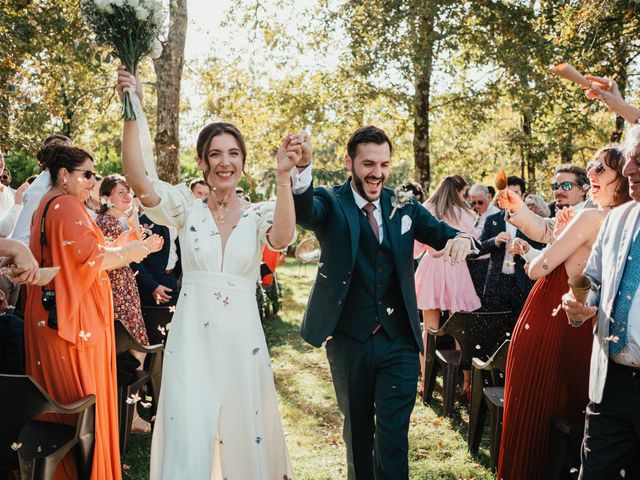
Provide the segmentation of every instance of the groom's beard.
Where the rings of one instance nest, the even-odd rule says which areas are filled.
[[[368,176],[363,179],[358,176],[353,170],[352,172],[352,182],[355,189],[358,193],[361,196],[369,202],[373,202],[379,199],[383,187],[386,180],[385,176],[380,177]],[[372,195],[365,190],[364,182],[367,180],[376,181],[380,181],[380,185],[377,193]]]

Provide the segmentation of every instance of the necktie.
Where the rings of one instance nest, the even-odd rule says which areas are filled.
[[[379,241],[379,226],[377,221],[373,213],[377,207],[372,203],[367,203],[363,208],[367,216],[368,222],[371,227],[375,237]]]
[[[633,299],[640,282],[640,241],[637,236],[629,250],[619,288],[612,310],[612,316],[613,321],[610,327],[610,334],[618,337],[618,342],[610,342],[609,347],[609,352],[612,357],[618,355],[628,343],[628,329],[629,315]]]

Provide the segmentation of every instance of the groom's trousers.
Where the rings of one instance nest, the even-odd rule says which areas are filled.
[[[419,360],[416,342],[410,330],[393,340],[381,329],[362,342],[337,331],[326,345],[327,354],[339,407],[344,417],[343,436],[347,448],[348,480],[395,480],[408,479],[408,432],[410,416],[415,403],[417,378],[419,371]]]

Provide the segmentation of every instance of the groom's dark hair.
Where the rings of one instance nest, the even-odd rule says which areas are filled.
[[[358,128],[351,136],[348,142],[347,148],[347,152],[351,159],[355,159],[358,145],[366,143],[373,143],[379,145],[386,143],[389,145],[390,152],[393,153],[393,146],[387,134],[381,129],[372,125],[369,125]]]

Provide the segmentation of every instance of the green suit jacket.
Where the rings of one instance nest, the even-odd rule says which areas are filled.
[[[318,271],[301,327],[301,335],[309,343],[318,347],[333,333],[340,317],[345,298],[349,290],[359,242],[360,224],[358,215],[362,214],[355,202],[349,180],[342,185],[329,188],[321,187],[314,189],[312,185],[302,194],[294,196],[297,223],[304,228],[314,231],[321,245],[321,254]],[[397,210],[391,219],[393,190],[384,187],[381,196],[381,207],[384,224],[384,235],[388,235],[394,258],[394,263],[412,330],[418,347],[422,351],[422,344],[415,290],[413,251],[414,239],[439,250],[443,248],[448,240],[457,236],[459,232],[437,219],[426,209],[415,201]]]

